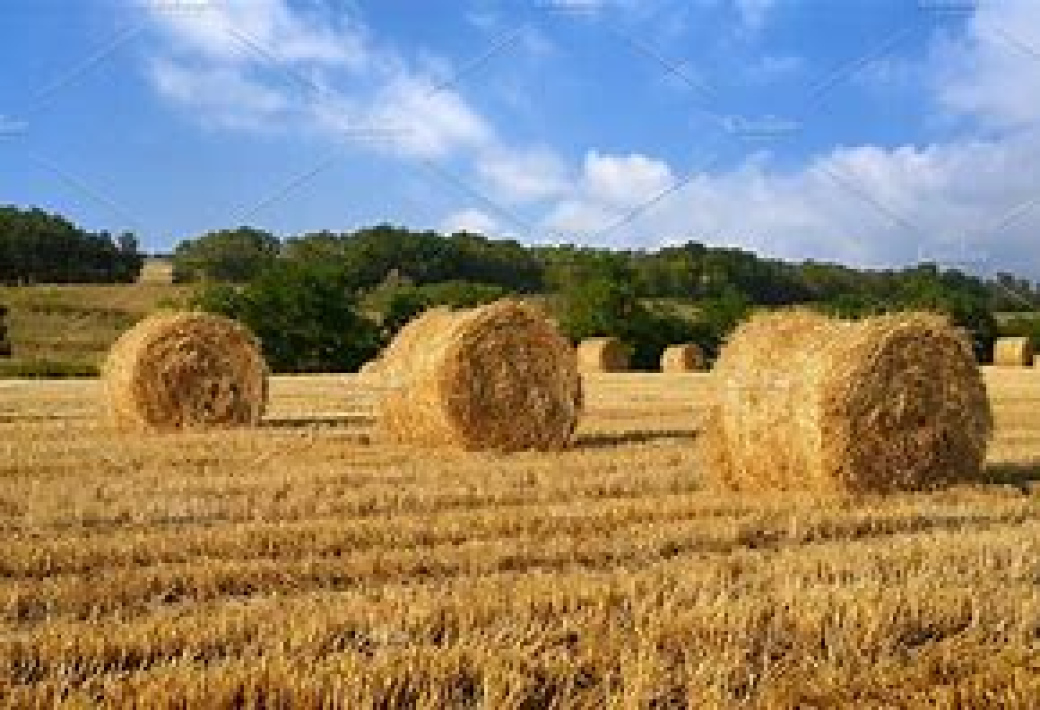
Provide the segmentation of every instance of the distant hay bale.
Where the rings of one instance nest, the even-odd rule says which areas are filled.
[[[1008,337],[997,339],[994,348],[994,365],[1004,367],[1032,367],[1034,363],[1035,353],[1031,339],[1027,337]]]
[[[170,312],[148,317],[121,336],[112,347],[103,369],[104,393],[114,423],[131,428],[160,430],[212,426],[250,425],[259,422],[266,404],[268,372],[257,339],[243,326],[222,316],[192,312]]]
[[[377,374],[380,367],[380,362],[378,359],[374,359],[361,364],[357,374],[369,376]]]
[[[431,309],[406,325],[380,357],[379,376],[390,390],[379,405],[379,427],[390,440],[402,443],[457,446],[467,450],[560,450],[568,445],[576,428],[582,403],[580,379],[573,349],[538,309],[507,298],[477,309],[455,311],[443,308]]]
[[[990,404],[969,340],[943,317],[925,313],[894,314],[855,322],[835,320],[807,311],[797,310],[760,315],[739,327],[724,348],[713,371],[715,395],[701,437],[705,474],[725,487],[740,490],[804,490],[858,493],[932,489],[955,481],[978,480],[992,428]]]
[[[625,372],[629,370],[630,358],[630,350],[619,338],[609,337],[589,338],[581,342],[577,349],[577,357],[579,369],[583,373],[600,373]]]
[[[661,360],[661,371],[667,373],[699,372],[707,369],[706,359],[702,350],[697,344],[687,343],[689,344],[674,345],[669,347],[663,352]]]

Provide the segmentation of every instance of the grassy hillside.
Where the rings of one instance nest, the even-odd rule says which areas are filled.
[[[190,287],[155,284],[91,285],[0,287],[0,302],[9,305],[8,325],[15,356],[11,361],[0,361],[0,374],[65,374],[86,373],[99,364],[113,341],[120,333],[146,314],[160,306],[182,304],[190,293]]]

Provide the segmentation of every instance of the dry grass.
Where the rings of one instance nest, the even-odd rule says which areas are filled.
[[[190,294],[191,287],[149,283],[133,285],[79,285],[0,287],[0,301],[10,306],[10,338],[17,358],[31,361],[39,359],[61,363],[101,365],[111,344],[132,324],[164,303],[172,305],[184,302]]]
[[[174,282],[174,267],[172,259],[160,258],[146,258],[143,264],[137,280],[137,284],[150,285],[172,285]]]
[[[587,412],[573,451],[502,456],[384,446],[371,439],[373,406],[382,394],[372,381],[352,376],[275,378],[266,426],[260,429],[126,437],[98,422],[97,382],[0,383],[0,521],[7,535],[0,556],[0,694],[8,706],[161,707],[315,706],[334,697],[341,707],[1033,707],[1040,691],[1040,498],[1029,482],[1040,477],[1040,379],[1031,370],[987,371],[997,428],[987,473],[998,482],[931,493],[826,502],[799,493],[761,496],[706,492],[693,454],[698,425],[710,375],[593,375],[586,377]]]

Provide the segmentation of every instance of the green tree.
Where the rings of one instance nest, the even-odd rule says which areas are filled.
[[[195,239],[183,241],[176,247],[173,258],[175,280],[180,282],[193,281],[244,283],[255,277],[273,264],[279,253],[280,241],[269,232],[245,226],[233,229],[210,232]]]
[[[583,278],[574,279],[559,295],[558,313],[561,329],[574,343],[590,337],[605,336],[619,337],[631,350],[631,364],[635,369],[656,370],[659,366],[662,353],[669,345],[686,342],[696,342],[707,349],[712,343],[711,327],[705,322],[695,322],[683,317],[673,308],[658,305],[651,307],[642,302],[633,283],[630,271],[616,264],[602,262]]]
[[[509,293],[503,287],[490,284],[479,284],[460,281],[451,281],[421,286],[405,285],[394,287],[378,294],[374,300],[376,307],[382,314],[383,337],[388,340],[410,320],[423,311],[436,306],[446,306],[454,308],[469,308],[493,302]]]
[[[223,314],[241,321],[252,329],[261,340],[265,357],[275,372],[351,372],[377,354],[382,344],[379,326],[360,313],[357,300],[341,265],[331,264],[277,262],[245,286],[238,287],[222,284],[205,287],[195,298],[195,304],[202,309]]]

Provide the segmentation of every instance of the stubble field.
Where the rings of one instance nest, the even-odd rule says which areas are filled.
[[[700,411],[710,384],[710,375],[605,375],[588,378],[589,409],[574,449],[561,454],[482,455],[381,445],[370,417],[379,390],[352,376],[275,378],[268,421],[260,429],[130,437],[109,429],[98,412],[95,382],[0,382],[0,645],[0,697],[8,706],[325,707],[1037,707],[1040,702],[1040,483],[1040,370],[987,372],[998,427],[985,483],[932,494],[830,500],[798,495],[749,496],[705,491],[694,455]]]

